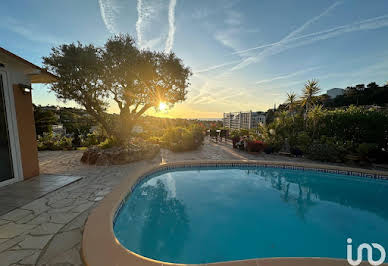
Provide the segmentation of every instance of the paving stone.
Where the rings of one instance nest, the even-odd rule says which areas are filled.
[[[34,253],[24,258],[20,261],[19,260],[19,265],[35,265],[39,257],[41,250],[38,250],[34,251]]]
[[[69,231],[79,228],[82,232],[83,228],[83,227],[89,214],[89,211],[85,211],[77,217],[72,221],[59,230],[62,232]]]
[[[48,207],[46,204],[48,200],[45,198],[41,198],[36,200],[35,200],[28,204],[21,207],[22,209],[31,210],[36,214],[36,215],[41,213],[49,209],[49,205]]]
[[[57,257],[63,255],[66,251],[70,250],[80,243],[82,239],[82,235],[80,230],[72,230],[72,231],[57,233],[52,239],[49,245],[45,251],[41,256],[37,264],[40,265],[51,264],[51,260],[52,261]]]
[[[58,232],[63,226],[62,224],[49,223],[45,223],[43,224],[42,224],[37,227],[30,232],[31,235],[41,235],[54,234]]]
[[[47,261],[47,264],[54,265],[83,265],[83,263],[80,256],[80,247],[78,244],[77,246],[70,249],[57,256],[53,257],[51,260]],[[38,265],[43,265],[39,263],[38,263]]]
[[[66,224],[72,220],[80,214],[78,213],[59,213],[54,215],[53,214],[50,218],[50,221],[54,223]]]
[[[47,213],[51,214],[60,213],[65,213],[72,212],[72,211],[75,207],[77,205],[73,205],[69,206],[60,208],[52,208],[47,211]]]
[[[0,259],[1,265],[10,265],[16,263],[21,260],[33,254],[34,252],[34,250],[11,250],[0,253]]]
[[[4,243],[0,243],[0,254],[6,250],[7,250],[21,242],[26,238],[26,234],[24,233],[25,234],[20,235],[3,242]]]
[[[79,212],[79,213],[83,212],[88,209],[93,205],[94,205],[94,202],[88,202],[81,204],[73,209],[72,208],[72,212]]]
[[[52,235],[47,235],[43,236],[27,236],[25,240],[24,240],[18,244],[22,249],[43,249],[49,240],[51,239]]]
[[[16,221],[22,218],[31,214],[31,212],[30,210],[16,209],[0,217],[2,218],[0,219],[12,221]]]
[[[5,220],[0,219],[0,226],[1,226],[10,222],[11,221]]]
[[[37,217],[37,215],[32,213],[22,218],[15,222],[18,224],[22,224],[27,223],[36,217]]]
[[[26,224],[34,225],[38,225],[50,222],[50,219],[51,215],[47,213],[41,213],[41,214],[37,216],[33,219],[27,222],[29,223]]]
[[[34,225],[26,224],[19,224],[13,223],[10,223],[0,226],[0,238],[12,238],[25,232],[35,227]]]
[[[65,199],[58,201],[60,200],[53,202],[50,200],[48,204],[51,208],[55,208],[58,209],[67,207],[71,207],[73,205],[74,201],[73,199],[66,199],[65,197]]]

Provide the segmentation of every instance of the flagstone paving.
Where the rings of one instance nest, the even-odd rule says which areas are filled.
[[[32,178],[23,182],[14,183],[4,187],[0,187],[0,216],[11,211],[16,208],[20,207],[28,203],[62,187],[72,183],[80,179],[80,176],[63,175],[58,175],[46,174],[44,173],[38,177]],[[17,212],[12,215],[23,215],[23,212]]]
[[[280,156],[268,155],[253,155],[231,149],[230,144],[216,144],[207,139],[204,146],[194,152],[175,153],[165,150],[161,150],[160,154],[153,159],[120,166],[94,166],[84,165],[79,162],[83,151],[65,151],[39,152],[41,174],[48,174],[78,176],[82,176],[83,178],[71,184],[32,201],[10,212],[0,216],[0,265],[81,265],[80,252],[83,228],[89,213],[98,203],[106,195],[127,176],[132,175],[151,165],[157,165],[163,162],[169,162],[187,160],[227,160],[231,159],[238,160],[252,159],[261,160],[278,160]],[[282,157],[280,159],[303,161],[306,159],[286,158]]]

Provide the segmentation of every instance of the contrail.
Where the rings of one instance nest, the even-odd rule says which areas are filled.
[[[259,84],[272,82],[278,80],[286,79],[300,75],[317,69],[320,67],[312,67],[310,68],[309,68],[292,73],[275,77],[270,79],[262,80],[256,82],[256,84]]]
[[[138,18],[136,24],[136,30],[138,43],[139,47],[142,47],[143,38],[142,36],[142,32],[143,14],[142,10],[143,8],[143,4],[142,0],[137,0],[137,8]]]
[[[203,69],[196,71],[193,72],[196,74],[204,73],[206,72],[214,70],[230,65],[235,64],[239,62],[239,60],[234,60],[236,61],[227,62],[222,64],[216,65]]]
[[[311,25],[320,19],[325,16],[333,9],[342,3],[342,1],[337,1],[339,2],[336,2],[323,11],[322,13],[315,17],[307,21],[301,26],[297,29],[293,31],[284,38],[283,40],[287,40],[292,38],[302,32]]]
[[[111,34],[117,33],[115,21],[114,22],[115,16],[115,11],[113,6],[111,0],[99,0],[99,4],[101,16],[106,27]]]
[[[292,38],[285,41],[283,40],[279,42],[268,45],[269,46],[274,46],[267,49],[265,49],[257,55],[249,57],[244,60],[239,64],[231,70],[236,70],[241,69],[253,63],[257,63],[262,59],[268,56],[274,55],[289,49],[298,47],[306,45],[317,42],[317,41],[324,40],[340,36],[346,33],[355,32],[364,30],[368,30],[377,29],[388,26],[388,15],[384,15],[376,18],[368,19],[360,21],[355,23],[337,27],[326,30],[305,35],[298,38]],[[299,42],[296,40],[300,40]]]
[[[175,14],[176,0],[170,0],[168,14],[169,29],[168,36],[166,40],[165,51],[167,53],[171,52],[173,45],[174,41],[175,29]]]

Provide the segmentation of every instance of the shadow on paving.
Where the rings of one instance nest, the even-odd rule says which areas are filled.
[[[83,177],[77,176],[55,175],[49,175],[45,174],[37,177],[32,178],[28,180],[19,182],[5,186],[0,188],[0,216],[9,212],[24,205],[49,193],[68,185],[81,179]]]

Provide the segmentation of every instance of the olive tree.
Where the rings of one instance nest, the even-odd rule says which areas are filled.
[[[102,69],[101,50],[93,45],[85,45],[79,43],[65,44],[52,48],[51,54],[47,57],[43,57],[43,62],[46,68],[57,76],[58,80],[50,85],[50,89],[54,92],[57,98],[65,103],[72,100],[81,106],[102,125],[108,134],[112,134],[113,127],[108,122],[108,115],[106,112],[108,105],[107,93],[103,88],[101,80]]]
[[[145,50],[138,50],[133,39],[127,35],[117,35],[107,41],[103,50],[102,59],[103,63],[103,72],[101,79],[106,91],[112,96],[112,98],[117,104],[120,111],[120,122],[119,133],[122,138],[129,135],[133,126],[142,114],[144,114],[148,109],[153,107],[157,108],[161,102],[171,106],[175,103],[185,100],[185,98],[189,84],[188,80],[191,74],[190,68],[184,66],[181,60],[172,53],[167,54]]]
[[[58,99],[65,101],[72,100],[84,107],[87,112],[97,120],[110,135],[114,135],[121,140],[126,140],[137,120],[149,109],[158,106],[162,102],[172,106],[176,103],[185,100],[191,71],[174,53],[164,53],[138,49],[133,39],[128,35],[116,35],[108,40],[101,49],[92,45],[72,44],[66,44],[53,48],[51,54],[43,58],[45,67],[58,76],[58,81],[51,85],[51,90],[55,92]],[[117,104],[119,111],[119,122],[116,126],[107,112],[108,107],[113,103]]]

